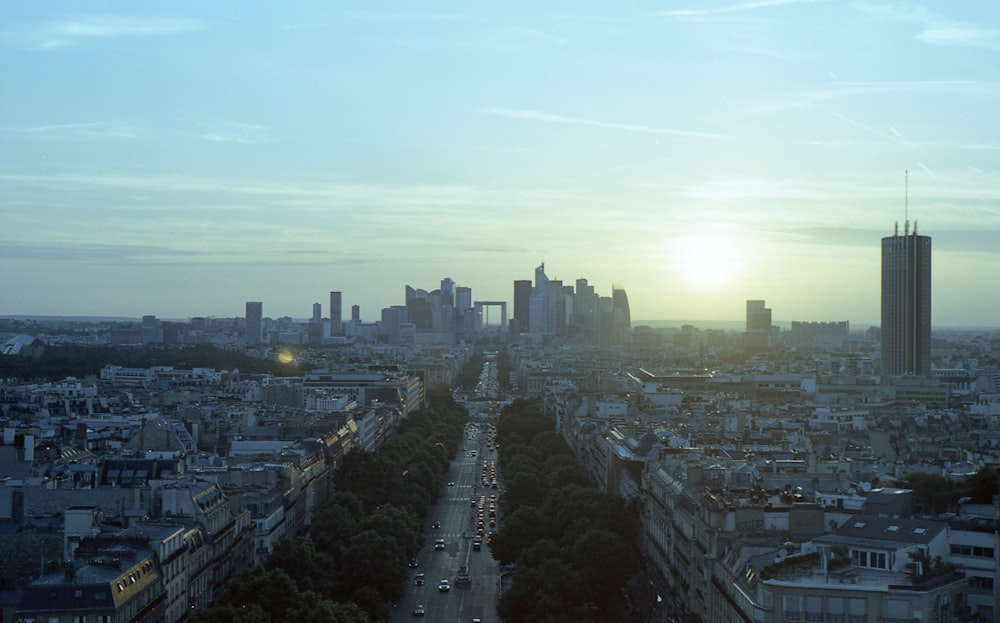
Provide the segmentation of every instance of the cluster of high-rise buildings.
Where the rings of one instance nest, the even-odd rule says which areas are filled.
[[[631,324],[627,294],[622,286],[613,285],[611,296],[601,296],[586,279],[579,279],[572,285],[548,278],[542,264],[535,269],[535,280],[515,280],[513,286],[513,317],[508,316],[508,301],[473,300],[471,287],[458,285],[450,278],[442,278],[439,289],[427,290],[406,285],[403,304],[383,308],[378,322],[361,322],[359,306],[353,305],[350,321],[342,319],[342,292],[330,291],[329,318],[323,319],[321,303],[314,303],[308,329],[297,341],[314,345],[325,341],[342,342],[349,339],[364,339],[392,344],[427,343],[445,343],[459,339],[474,339],[487,335],[503,337],[503,341],[521,339],[571,339],[607,345],[623,344]],[[246,305],[245,328],[245,344],[252,345],[289,341],[287,331],[283,333],[275,322],[268,323],[264,317],[262,301],[248,301]]]

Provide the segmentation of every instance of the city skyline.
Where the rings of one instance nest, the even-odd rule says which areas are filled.
[[[433,287],[445,276],[470,289],[474,300],[514,300],[513,285],[543,261],[556,281],[586,280],[604,295],[623,284],[634,319],[741,320],[747,300],[766,300],[777,324],[798,319],[880,324],[880,240],[908,218],[934,239],[934,326],[1000,326],[1000,137],[993,113],[1000,101],[1000,72],[989,59],[1000,46],[1000,7],[765,0],[753,2],[670,3],[665,9],[634,3],[587,6],[566,2],[488,6],[442,3],[426,8],[396,1],[358,9],[323,4],[272,6],[264,3],[108,2],[97,12],[86,6],[13,3],[0,5],[0,92],[5,102],[0,159],[0,315],[239,317],[247,301],[263,301],[265,316],[309,318],[312,305],[342,291],[345,312],[357,304],[367,322],[403,300],[403,286]]]

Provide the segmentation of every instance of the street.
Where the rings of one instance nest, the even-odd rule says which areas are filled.
[[[498,621],[495,612],[499,583],[499,570],[485,542],[479,552],[473,549],[473,539],[476,535],[478,508],[472,501],[495,494],[499,497],[499,489],[482,487],[483,463],[489,464],[496,459],[496,451],[487,442],[490,434],[486,424],[470,424],[457,457],[453,459],[446,480],[447,484],[437,504],[430,508],[425,524],[426,544],[417,557],[418,567],[410,569],[410,582],[402,599],[390,614],[389,622],[412,621],[416,616],[413,612],[418,605],[424,606],[426,620],[437,622],[470,622],[477,617],[485,623]],[[464,588],[459,577],[464,567],[472,584]],[[425,583],[417,587],[412,581],[417,573],[424,573]],[[450,590],[439,590],[440,580],[449,580]],[[435,541],[444,539],[444,550],[435,550]],[[435,522],[440,522],[441,528],[431,528]],[[486,532],[497,529],[487,527]]]

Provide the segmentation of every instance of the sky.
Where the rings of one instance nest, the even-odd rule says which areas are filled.
[[[0,315],[84,315],[175,318],[243,316],[246,301],[263,301],[264,316],[305,318],[335,290],[343,292],[344,316],[357,303],[363,320],[378,320],[381,308],[404,303],[404,286],[433,290],[448,276],[481,301],[513,300],[513,280],[531,279],[542,262],[550,279],[586,279],[605,297],[618,284],[627,290],[633,319],[740,320],[748,299],[765,299],[775,320],[879,322],[880,240],[906,221],[933,240],[933,326],[1000,326],[1000,4],[992,2],[868,2],[795,0],[639,2],[296,2],[110,1],[0,2]]]

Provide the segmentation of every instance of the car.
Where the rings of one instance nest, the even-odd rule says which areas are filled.
[[[413,611],[413,615],[421,617],[425,616],[425,609],[423,605],[421,604],[417,604]]]
[[[455,482],[449,481],[447,484],[447,486],[451,487],[455,486]]]
[[[443,579],[439,582],[438,589],[441,592],[448,592],[450,589],[450,581],[446,579]]]
[[[437,539],[435,542],[434,549],[438,551],[440,551],[445,550],[446,546],[444,539]]]
[[[411,568],[415,568],[418,566],[418,562],[416,558],[410,558],[408,562],[408,566]]]
[[[431,526],[432,529],[440,529],[442,524],[441,523],[440,521],[435,521]]]
[[[417,573],[414,580],[414,584],[417,586],[423,586],[425,583],[425,574],[421,572],[422,573]]]

